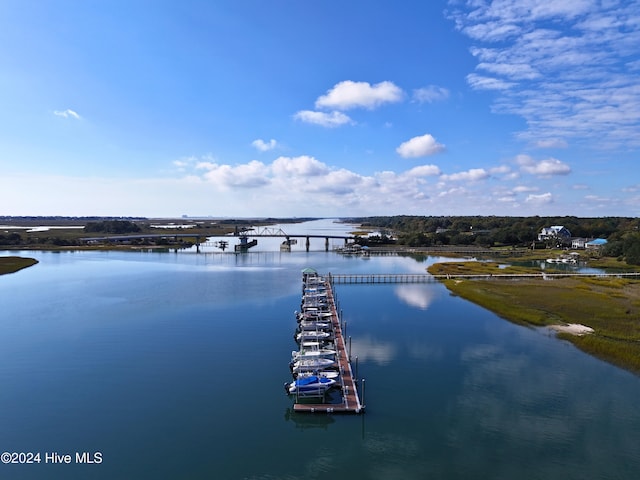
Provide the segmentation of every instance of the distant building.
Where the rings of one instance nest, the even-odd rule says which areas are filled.
[[[600,249],[608,243],[606,239],[598,238],[586,243],[585,248],[589,250],[596,250]]]
[[[571,248],[574,249],[585,249],[585,245],[589,242],[589,239],[581,237],[571,238]]]
[[[553,226],[549,227],[544,227],[538,235],[538,241],[545,241],[552,240],[557,241],[558,244],[569,244],[571,241],[571,233],[568,229],[563,226]]]

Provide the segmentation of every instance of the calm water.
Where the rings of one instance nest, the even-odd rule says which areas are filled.
[[[40,465],[0,465],[0,478],[21,479],[349,479],[632,479],[640,477],[640,379],[581,353],[547,332],[515,326],[466,301],[450,295],[441,285],[337,285],[336,292],[358,362],[359,376],[366,379],[364,398],[368,411],[362,416],[293,415],[282,384],[290,378],[287,364],[293,347],[294,311],[300,307],[301,270],[309,265],[324,273],[421,273],[435,258],[422,261],[397,257],[348,258],[324,252],[324,239],[312,244],[312,252],[278,253],[279,240],[259,241],[260,250],[248,254],[218,253],[81,252],[67,253],[22,252],[40,259],[39,265],[12,275],[0,276],[0,451],[42,453]],[[75,452],[101,452],[102,464],[75,465]],[[45,452],[73,455],[71,465],[44,464]],[[326,221],[305,225],[319,233],[328,228],[337,235],[346,228]]]

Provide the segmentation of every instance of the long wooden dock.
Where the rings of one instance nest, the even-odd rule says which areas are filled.
[[[324,279],[324,285],[326,289],[333,330],[335,348],[337,353],[336,357],[340,374],[342,403],[295,403],[293,407],[294,412],[321,413],[353,413],[358,414],[364,412],[365,407],[362,403],[358,394],[357,381],[353,373],[338,313],[331,283],[328,279]]]
[[[330,274],[331,283],[340,284],[353,284],[392,283],[437,283],[437,277],[429,274]]]
[[[640,278],[640,272],[604,273],[557,272],[548,273],[546,272],[538,273],[506,274],[494,273],[496,274],[451,274],[447,275],[415,274],[386,274],[382,273],[370,274],[329,274],[332,283],[339,284],[357,284],[412,283],[437,283],[438,281],[450,279],[503,279],[536,278],[548,279],[572,277],[618,278]]]

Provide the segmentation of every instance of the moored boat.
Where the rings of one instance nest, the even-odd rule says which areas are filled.
[[[296,318],[298,322],[305,320],[328,320],[332,317],[332,313],[330,312],[307,311],[300,313],[296,312]]]
[[[334,359],[337,352],[336,350],[328,348],[322,348],[302,348],[297,351],[292,351],[292,362],[305,359],[322,358],[327,358]]]
[[[298,325],[298,331],[310,331],[321,330],[328,331],[333,328],[331,322],[323,321],[301,321]]]
[[[304,371],[294,374],[294,378],[302,378],[312,376],[314,375],[320,377],[335,379],[339,378],[340,373],[336,370],[326,369],[328,370],[314,371]]]
[[[332,339],[332,335],[330,332],[320,331],[301,331],[295,335],[295,339],[299,342],[308,341],[327,341]]]
[[[285,384],[285,387],[288,394],[302,396],[322,396],[331,388],[337,385],[337,383],[335,379],[312,375],[296,379],[292,382]]]
[[[331,359],[325,358],[314,358],[310,359],[303,359],[290,363],[292,373],[309,372],[319,371],[325,369],[335,367],[337,366],[337,362]]]

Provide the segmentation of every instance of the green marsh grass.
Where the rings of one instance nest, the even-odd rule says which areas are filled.
[[[594,329],[594,334],[579,336],[562,333],[557,336],[570,342],[586,352],[611,363],[640,374],[640,281],[613,277],[571,277],[546,280],[539,278],[527,278],[507,279],[493,277],[474,279],[448,279],[442,281],[451,292],[475,303],[514,323],[538,327],[576,323],[586,325]],[[432,265],[428,270],[433,274],[483,274],[496,271],[497,262],[453,262]],[[511,267],[500,268],[500,273],[540,273],[539,270],[526,267]]]
[[[32,258],[26,258],[14,256],[8,256],[6,257],[0,257],[0,274],[4,274],[13,273],[25,268],[29,267],[39,262]]]

